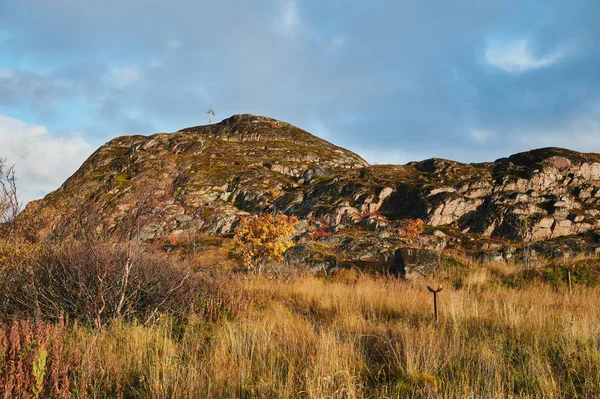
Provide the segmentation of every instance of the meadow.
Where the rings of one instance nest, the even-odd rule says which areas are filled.
[[[344,270],[333,276],[305,275],[281,277],[229,273],[213,280],[213,291],[197,300],[184,317],[160,313],[148,324],[116,318],[100,327],[62,317],[58,322],[15,318],[0,327],[0,385],[4,387],[4,397],[103,398],[428,398],[563,398],[600,396],[600,289],[586,273],[576,275],[571,296],[558,268],[543,264],[535,271],[523,271],[519,264],[481,264],[448,255],[441,270],[430,280],[408,282],[394,277],[365,275],[356,270]],[[431,294],[425,289],[428,282],[442,283],[445,287],[439,295],[440,324],[434,324]],[[582,269],[596,269],[597,259],[581,259]]]

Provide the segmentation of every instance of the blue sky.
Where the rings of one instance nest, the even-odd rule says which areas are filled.
[[[487,161],[536,147],[557,146],[600,153],[600,7],[600,1],[454,0],[390,0],[234,0],[208,1],[102,0],[4,0],[0,2],[0,155],[16,165],[25,198],[37,198],[58,187],[96,147],[118,135],[174,131],[207,122],[207,109],[215,109],[218,121],[236,113],[254,113],[282,119],[356,152],[374,163],[402,163],[436,156],[464,161]]]

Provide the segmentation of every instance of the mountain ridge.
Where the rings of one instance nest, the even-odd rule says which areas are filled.
[[[233,116],[215,124],[185,128],[176,132],[117,137],[97,149],[64,184],[32,207],[53,208],[60,202],[64,220],[72,220],[74,213],[92,205],[102,213],[100,230],[107,232],[116,230],[141,209],[145,208],[142,226],[138,226],[142,240],[150,242],[195,231],[212,236],[226,236],[234,231],[241,218],[261,212],[293,214],[301,219],[297,240],[305,240],[317,229],[329,229],[334,233],[343,227],[351,230],[357,240],[365,240],[382,247],[400,245],[399,241],[383,245],[386,234],[395,238],[405,219],[423,219],[431,231],[441,228],[456,235],[518,241],[526,237],[533,242],[592,232],[600,228],[600,155],[550,147],[523,152],[491,162],[465,163],[438,158],[410,162],[404,165],[370,165],[357,154],[332,144],[288,123],[266,117],[244,114]],[[331,246],[342,248],[341,241],[331,240]],[[66,223],[58,221],[53,224],[58,227]]]

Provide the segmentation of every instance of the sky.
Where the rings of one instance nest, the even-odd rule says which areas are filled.
[[[223,0],[217,1],[185,0],[0,0],[0,156],[16,166],[22,197],[31,201],[59,187],[97,147],[116,136],[176,131],[183,128],[208,123],[207,109],[214,109],[217,121],[242,112],[263,115],[286,121],[359,154],[372,163],[401,163],[435,157],[471,162],[489,161],[533,148],[555,146],[590,152],[600,151],[600,0],[542,1],[516,0]]]

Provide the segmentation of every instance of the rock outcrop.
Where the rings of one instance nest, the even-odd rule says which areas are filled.
[[[420,277],[426,277],[432,274],[436,269],[440,262],[440,255],[435,251],[426,249],[412,248],[400,248],[395,251],[394,258],[390,270],[391,272],[399,274],[407,280],[411,280]]]
[[[297,239],[306,241],[304,250],[318,261],[331,263],[331,259],[312,249],[309,241],[316,230],[328,231],[337,255],[347,253],[349,259],[370,263],[388,262],[397,249],[407,244],[398,238],[404,219],[422,218],[431,227],[439,226],[469,237],[491,237],[502,240],[537,242],[560,237],[593,232],[600,228],[600,155],[579,153],[563,149],[547,148],[517,154],[488,163],[467,164],[436,158],[404,165],[370,165],[359,156],[284,122],[254,115],[236,115],[217,124],[187,128],[171,134],[161,133],[148,136],[128,136],[116,138],[101,147],[57,190],[29,209],[59,208],[63,218],[52,225],[57,228],[86,215],[90,208],[101,214],[96,223],[98,231],[110,232],[134,224],[142,240],[149,242],[166,237],[199,233],[210,235],[228,235],[234,231],[241,218],[249,214],[264,212],[294,214],[302,221]],[[454,242],[438,229],[430,244],[436,246]],[[454,239],[455,243],[466,243],[466,239]]]

